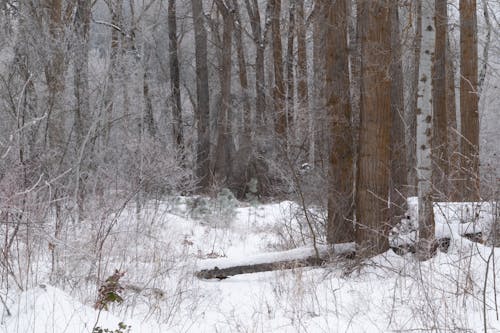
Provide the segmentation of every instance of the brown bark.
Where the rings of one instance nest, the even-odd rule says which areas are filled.
[[[173,124],[172,125],[172,131],[173,139],[182,156],[183,155],[184,143],[181,96],[180,91],[180,77],[178,53],[177,25],[176,4],[176,0],[168,0],[168,13],[169,47],[170,82],[171,88],[171,100]]]
[[[480,181],[479,178],[479,126],[478,97],[478,58],[476,0],[460,0],[460,48],[461,52],[460,57],[460,104],[461,126],[461,185],[462,201],[478,201],[480,197],[479,192]]]
[[[391,9],[391,34],[392,56],[390,71],[392,80],[391,87],[391,109],[392,119],[391,142],[391,189],[390,196],[392,225],[399,223],[403,217],[406,211],[406,199],[408,170],[406,158],[407,150],[405,134],[406,130],[404,115],[403,75],[402,62],[402,49],[400,31],[400,23],[398,9],[398,0],[394,0]]]
[[[362,67],[361,106],[359,153],[356,199],[357,214],[356,239],[363,256],[375,255],[386,251],[389,247],[388,237],[390,229],[388,204],[390,165],[391,93],[391,82],[387,74],[391,63],[390,0],[360,0],[359,5]]]
[[[448,144],[447,97],[446,71],[447,47],[447,0],[436,0],[435,13],[436,39],[434,56],[433,75],[433,119],[433,141],[432,145],[433,149],[432,153],[434,173],[433,174],[434,201],[448,200],[448,181],[449,169]]]
[[[348,20],[346,0],[338,0],[333,4],[328,4],[325,9],[327,14],[326,57],[326,82],[325,87],[327,99],[326,109],[332,121],[331,125],[332,137],[329,174],[330,186],[328,200],[328,214],[327,239],[330,244],[349,242],[354,239],[353,215],[353,158],[351,114],[349,87],[349,55],[347,39],[347,32]]]

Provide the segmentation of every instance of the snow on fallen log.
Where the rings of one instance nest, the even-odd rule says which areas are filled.
[[[203,260],[199,265],[200,271],[195,274],[198,278],[211,279],[215,278],[222,279],[235,275],[270,271],[312,266],[320,266],[327,262],[332,255],[345,256],[349,256],[354,255],[356,250],[355,243],[335,244],[332,252],[330,246],[317,246],[319,258],[316,255],[315,249],[311,247],[305,247],[284,251],[267,253],[241,258],[223,258]]]

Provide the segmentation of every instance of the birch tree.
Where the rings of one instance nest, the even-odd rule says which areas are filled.
[[[418,220],[419,230],[418,257],[422,259],[427,259],[432,255],[434,243],[434,226],[435,228],[432,199],[433,192],[432,183],[433,175],[432,158],[432,129],[433,117],[432,84],[432,68],[436,37],[435,18],[435,0],[423,0],[422,5],[422,40],[420,58],[418,95],[417,104],[417,167],[418,189]]]

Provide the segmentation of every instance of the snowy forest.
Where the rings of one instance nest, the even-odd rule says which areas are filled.
[[[68,333],[201,332],[500,332],[500,311],[498,302],[500,225],[500,0],[0,0],[0,332]]]

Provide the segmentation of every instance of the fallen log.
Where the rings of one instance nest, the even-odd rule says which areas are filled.
[[[203,279],[217,279],[222,280],[236,275],[308,267],[319,267],[324,265],[331,261],[333,257],[348,259],[354,259],[356,255],[356,247],[354,243],[345,243],[343,244],[337,244],[332,248],[328,246],[322,246],[318,247],[319,258],[312,254],[316,251],[311,248],[301,248],[287,251],[263,254],[258,256],[250,257],[236,261],[227,259],[217,259],[205,260],[203,265],[205,268],[195,273],[196,277]],[[403,255],[416,252],[416,247],[415,242],[412,241],[405,243],[392,244],[390,248],[398,255]],[[443,252],[447,252],[451,241],[451,237],[443,237],[436,240],[436,248]],[[461,235],[473,241],[480,239],[483,234],[479,233],[468,233]]]
[[[327,258],[307,257],[309,258],[268,263],[263,263],[248,265],[242,265],[225,268],[219,268],[216,266],[212,269],[208,269],[202,270],[196,273],[196,277],[204,279],[217,279],[221,280],[236,275],[262,272],[280,270],[299,268],[303,267],[320,266],[324,265],[327,261]]]

